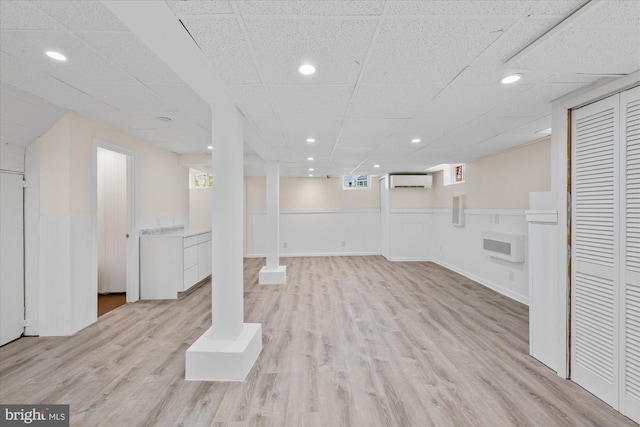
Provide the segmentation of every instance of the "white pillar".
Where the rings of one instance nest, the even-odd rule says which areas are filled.
[[[212,326],[186,352],[186,380],[223,381],[242,381],[249,372],[262,348],[261,325],[244,323],[243,292],[243,125],[242,116],[236,107],[212,111],[213,218],[212,225]]]
[[[266,193],[266,223],[267,231],[266,235],[267,239],[266,264],[261,270],[259,274],[259,284],[271,285],[272,284],[286,284],[286,266],[279,266],[279,163],[275,161],[267,162]]]

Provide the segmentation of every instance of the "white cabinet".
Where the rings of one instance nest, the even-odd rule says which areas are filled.
[[[207,231],[192,233],[182,231],[177,233],[157,234],[144,235],[140,237],[140,277],[141,299],[176,299],[178,292],[185,291],[211,274],[211,232]]]

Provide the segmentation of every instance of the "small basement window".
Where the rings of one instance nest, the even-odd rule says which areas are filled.
[[[370,177],[367,175],[347,175],[343,177],[343,190],[360,189],[370,189]]]
[[[198,188],[208,188],[212,187],[213,182],[213,178],[212,174],[205,173],[194,169],[189,169],[189,189]]]
[[[460,184],[465,182],[465,164],[463,163],[461,164],[447,164],[443,169],[443,184],[444,186],[456,184]]]

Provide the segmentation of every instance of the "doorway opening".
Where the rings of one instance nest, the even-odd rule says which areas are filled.
[[[118,146],[94,140],[94,194],[93,206],[95,230],[94,271],[97,284],[97,302],[96,315],[99,317],[128,302],[135,302],[139,298],[137,258],[137,234],[135,220],[135,169],[137,154]]]

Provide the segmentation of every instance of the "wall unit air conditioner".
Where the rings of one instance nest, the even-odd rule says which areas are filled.
[[[491,232],[484,232],[482,235],[482,243],[483,249],[490,257],[502,259],[516,263],[520,263],[524,262],[524,241],[525,239],[523,235],[516,235]]]
[[[432,175],[418,174],[404,174],[400,175],[390,175],[390,188],[405,188],[409,187],[418,188],[431,188],[432,184]]]

